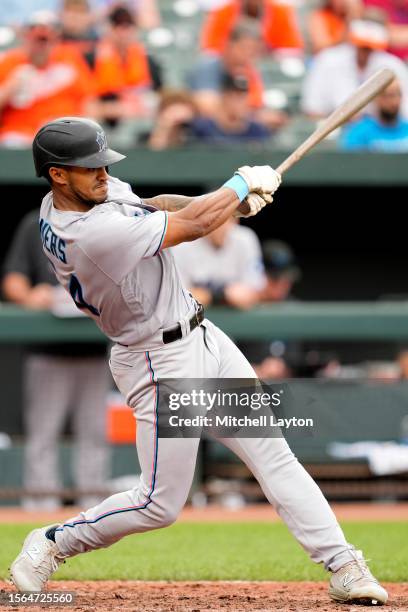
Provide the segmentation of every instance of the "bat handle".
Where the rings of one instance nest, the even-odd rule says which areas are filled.
[[[287,159],[277,167],[275,169],[276,172],[282,176],[290,167],[292,165],[287,163],[289,160]]]
[[[276,166],[275,171],[281,175],[282,175],[294,165],[304,155],[300,154],[297,154],[297,152],[294,152],[287,158],[277,167]]]

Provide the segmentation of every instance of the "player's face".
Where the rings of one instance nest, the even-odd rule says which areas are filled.
[[[70,167],[67,173],[67,186],[73,195],[82,203],[90,207],[103,203],[106,199],[108,192],[108,173],[105,167],[97,168],[90,168]]]

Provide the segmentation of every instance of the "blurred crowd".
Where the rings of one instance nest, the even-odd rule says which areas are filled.
[[[241,143],[260,147],[277,146],[291,138],[295,141],[305,122],[313,123],[328,115],[369,76],[381,67],[390,67],[397,78],[386,91],[346,127],[333,144],[345,150],[407,151],[408,144],[408,6],[405,0],[137,0],[4,0],[0,17],[0,144],[4,147],[29,147],[34,134],[43,123],[58,116],[88,115],[104,123],[113,139],[128,147],[147,146],[156,150],[198,144],[229,147]]]

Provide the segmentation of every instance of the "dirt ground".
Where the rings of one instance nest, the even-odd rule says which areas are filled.
[[[123,611],[158,612],[205,612],[209,611],[232,612],[248,611],[317,612],[362,612],[366,607],[331,602],[327,594],[327,584],[306,582],[296,583],[263,582],[259,583],[237,582],[159,582],[154,583],[123,581],[83,582],[66,581],[64,582],[50,582],[50,590],[67,590],[76,594],[75,604],[68,606],[52,606],[52,610],[74,610],[78,612],[106,612],[118,609]],[[388,612],[408,612],[408,583],[402,584],[384,584],[390,593],[390,601],[383,609]],[[39,610],[43,606],[25,606],[19,608],[9,604],[0,606],[1,610]],[[12,591],[12,586],[0,582],[1,593]]]
[[[327,592],[327,583],[297,582],[283,583],[277,582],[163,582],[113,581],[83,582],[57,581],[49,583],[49,591],[73,591],[76,597],[74,605],[58,606],[52,604],[52,610],[74,610],[78,612],[106,612],[114,610],[145,612],[203,612],[209,611],[232,612],[250,611],[309,612],[361,612],[365,607],[347,604],[336,604],[329,599]],[[187,522],[218,521],[272,521],[280,519],[269,505],[246,506],[238,511],[230,511],[215,506],[202,509],[186,508],[178,520]],[[333,509],[340,520],[363,520],[367,521],[404,520],[408,519],[408,504],[358,504],[334,505]],[[41,522],[45,524],[61,521],[77,514],[78,509],[66,508],[57,513],[27,513],[18,508],[0,508],[0,522]],[[384,585],[390,594],[390,600],[383,610],[389,612],[408,612],[408,583]],[[7,603],[0,606],[0,610],[40,610],[42,606],[17,606]],[[15,590],[10,584],[0,581],[0,596]]]

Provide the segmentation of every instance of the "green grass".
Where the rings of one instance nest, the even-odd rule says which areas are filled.
[[[277,523],[179,523],[167,529],[129,536],[109,548],[78,556],[71,559],[59,569],[56,578],[65,579],[101,580],[107,579],[170,580],[323,580],[326,575],[322,568],[311,562],[284,525]],[[366,558],[372,559],[370,566],[379,579],[386,581],[407,581],[406,571],[408,555],[407,522],[377,523],[350,522],[342,524],[348,540],[364,550]],[[6,577],[10,563],[19,551],[24,537],[35,525],[1,524],[0,529],[0,577]]]

